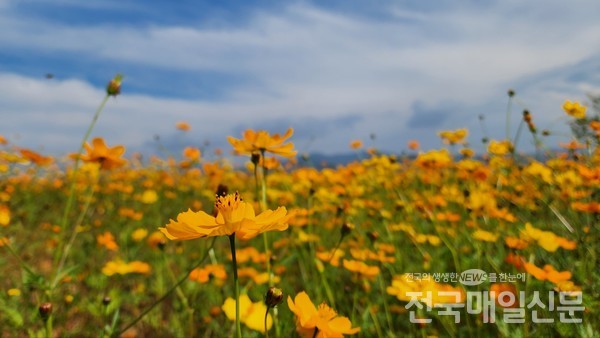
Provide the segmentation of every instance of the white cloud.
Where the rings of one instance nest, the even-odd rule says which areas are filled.
[[[362,124],[342,129],[348,135],[320,135],[322,149],[331,150],[345,149],[350,138],[364,138],[371,132],[381,133],[381,139],[393,139],[393,135],[416,134],[404,128],[412,113],[411,105],[418,100],[437,105],[448,100],[462,102],[466,111],[458,112],[446,124],[450,127],[477,126],[476,109],[501,102],[506,89],[530,77],[560,69],[568,73],[587,60],[597,58],[600,53],[600,23],[592,13],[599,13],[600,5],[595,1],[580,1],[576,3],[499,1],[490,6],[469,7],[459,6],[447,11],[410,11],[398,5],[388,9],[395,19],[381,21],[376,18],[343,15],[304,4],[292,4],[282,12],[258,11],[247,24],[226,29],[188,26],[127,26],[103,25],[74,28],[51,20],[31,22],[0,13],[0,46],[44,53],[74,53],[80,57],[132,62],[145,66],[189,71],[208,70],[244,75],[254,81],[228,89],[221,99],[207,101],[157,98],[141,95],[123,95],[109,105],[98,126],[98,131],[112,134],[116,142],[139,145],[156,133],[167,135],[173,132],[174,121],[189,120],[198,133],[224,138],[236,126],[259,126],[260,122],[310,119],[330,122],[350,114],[366,115]],[[22,129],[23,139],[33,135],[42,144],[51,144],[57,148],[77,142],[80,135],[70,130],[78,126],[83,131],[100,97],[103,91],[81,81],[43,81],[6,73],[0,76],[0,115],[14,114],[7,121]],[[560,95],[545,82],[538,87],[524,89],[531,100],[540,100],[541,122],[560,114]],[[575,88],[563,81],[566,76],[553,76],[554,84],[569,96],[593,86],[585,80]],[[26,118],[48,128],[44,130],[31,128],[22,122]],[[495,124],[503,119],[496,114],[488,119]],[[503,114],[504,105],[494,108]],[[3,133],[15,132],[4,126]]]

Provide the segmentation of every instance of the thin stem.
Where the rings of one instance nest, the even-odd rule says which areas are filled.
[[[20,256],[16,253],[12,247],[9,242],[6,242],[3,247],[5,247],[17,260],[23,269],[27,271],[29,274],[34,275],[35,275],[35,273],[27,264],[27,263],[22,260]]]
[[[521,120],[518,126],[517,132],[513,141],[513,154],[512,152],[513,158],[515,157],[517,144],[519,141],[522,130],[522,129],[524,122],[525,121]]]
[[[88,127],[82,141],[76,157],[75,158],[75,163],[73,173],[74,176],[77,173],[79,166],[81,154],[82,154],[85,147],[85,144],[87,141],[95,124],[96,123],[101,112],[105,106],[110,96],[107,94],[101,102],[94,115],[92,121]],[[74,194],[75,185],[75,181],[71,181],[69,196],[67,202],[61,221],[61,226],[63,229],[66,225],[68,214],[72,205]]]
[[[60,257],[61,257],[52,283],[49,289],[53,290],[57,286],[60,276],[65,264],[71,248],[73,244],[78,233],[77,226],[81,224],[88,210],[92,200],[99,177],[99,174],[98,177],[90,189],[89,195],[87,197],[84,207],[77,220],[74,224],[71,232],[71,236],[67,244],[63,247],[63,251]]]
[[[77,154],[75,158],[75,162],[74,167],[72,174],[72,178],[69,190],[69,193],[67,201],[62,217],[60,226],[63,231],[67,225],[67,221],[69,213],[72,207],[75,194],[75,190],[76,182],[74,178],[78,171],[80,162],[80,158],[83,152],[86,143],[90,135],[93,128],[96,123],[101,112],[104,108],[110,96],[108,93],[103,99],[94,114],[92,121],[88,127],[84,136]],[[61,259],[61,256],[55,256],[55,263]],[[63,250],[56,251],[59,253],[63,252]]]
[[[512,98],[513,97],[509,96],[507,107],[506,118],[506,140],[510,140],[510,119],[512,104]]]
[[[263,211],[267,209],[267,191],[266,193],[267,187],[267,178],[268,170],[266,167],[265,151],[261,149],[261,158],[263,162],[262,169],[262,174],[263,172],[262,179],[262,203]]]
[[[232,259],[234,279],[235,289],[236,311],[236,336],[240,338],[242,337],[241,332],[240,314],[239,289],[239,284],[237,266],[236,252],[235,243],[235,232],[229,236]]]
[[[258,171],[258,163],[253,162],[254,166],[253,175],[254,173],[255,185],[255,199],[258,199],[259,192],[259,188]]]
[[[156,306],[166,299],[170,294],[174,291],[189,278],[189,274],[195,269],[201,265],[208,257],[208,252],[213,248],[216,236],[212,241],[210,246],[205,255],[184,274],[181,279],[158,299],[141,313],[140,315],[122,329],[120,331],[118,335],[120,335],[133,326],[147,314]]]
[[[262,211],[267,210],[267,178],[268,170],[265,165],[265,151],[261,149],[261,160],[263,161],[262,170],[262,178],[261,182],[262,188]],[[263,232],[263,237],[264,247],[266,258],[266,265],[268,277],[268,282],[269,286],[273,286],[273,276],[271,271],[270,256],[270,250],[267,232]],[[257,163],[254,168],[256,170]]]
[[[52,335],[53,329],[53,323],[52,316],[50,316],[45,322],[45,333],[46,337],[51,338],[53,337],[53,333]]]
[[[269,336],[269,334],[267,324],[267,320],[270,308],[268,305],[267,307],[264,318],[264,324],[265,338],[268,338]]]
[[[330,265],[332,261],[335,256],[336,251],[338,250],[343,240],[344,236],[341,236],[337,244],[331,253],[330,256],[327,261]]]

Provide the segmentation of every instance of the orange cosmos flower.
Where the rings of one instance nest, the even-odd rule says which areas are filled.
[[[350,143],[350,147],[353,149],[357,149],[362,148],[363,144],[361,140],[355,140]]]
[[[361,275],[371,279],[377,276],[380,272],[379,266],[370,266],[361,261],[352,260],[348,260],[344,259],[343,261],[343,265],[347,270]]]
[[[191,128],[191,126],[186,122],[180,121],[182,122],[177,122],[176,127],[178,129],[185,132],[189,131]]]
[[[36,152],[26,149],[21,149],[19,150],[23,158],[24,158],[38,165],[43,166],[49,164],[53,162],[53,158],[48,156],[44,156]]]
[[[525,271],[525,266],[524,266],[526,262],[523,256],[518,255],[514,254],[511,252],[506,256],[505,261],[506,262],[514,266],[519,271]]]
[[[589,125],[589,127],[597,133],[597,134],[600,133],[600,121],[591,121]]]
[[[505,236],[505,244],[510,248],[518,250],[524,249],[528,247],[529,243],[526,241],[520,238],[511,236],[507,236],[506,238]]]
[[[289,216],[285,207],[280,207],[274,211],[268,210],[256,216],[253,208],[251,204],[243,202],[238,192],[224,196],[218,196],[215,203],[215,210],[218,212],[216,218],[202,211],[196,212],[189,210],[178,215],[176,221],[172,220],[163,228],[158,229],[164,233],[166,237],[172,240],[188,240],[197,238],[217,236],[228,236],[234,234],[241,239],[250,239],[263,232],[276,230],[282,231],[287,229]]]
[[[515,285],[510,283],[493,283],[490,287],[490,292],[498,305],[502,307],[515,308],[519,306],[519,301],[517,289]],[[515,301],[510,302],[511,298]]]
[[[193,147],[186,147],[183,151],[183,156],[188,159],[193,160],[199,160],[201,155],[201,151],[197,148]]]
[[[290,127],[284,135],[275,134],[271,136],[268,132],[262,130],[257,132],[253,130],[249,129],[244,132],[243,139],[237,139],[230,136],[228,138],[236,153],[241,154],[248,154],[248,155],[265,152],[269,152],[284,157],[291,157],[295,156],[297,152],[293,150],[294,146],[293,143],[284,143],[287,139],[291,137],[293,133],[293,129]]]
[[[360,328],[352,328],[352,324],[347,317],[338,316],[334,310],[323,302],[317,309],[308,296],[304,291],[296,295],[294,302],[289,295],[287,300],[289,308],[296,316],[296,325],[298,334],[302,337],[316,337],[320,338],[329,337],[343,337],[344,334],[354,334],[360,331]]]
[[[542,281],[547,280],[555,284],[558,284],[562,282],[569,281],[572,276],[571,272],[565,271],[560,272],[555,269],[552,265],[546,264],[543,269],[538,267],[532,263],[526,262],[524,265],[526,271],[537,279]]]
[[[113,251],[117,251],[119,247],[115,240],[114,236],[108,231],[107,230],[104,234],[98,235],[96,237],[98,245],[103,246],[108,250]]]
[[[87,152],[88,153],[81,156],[81,161],[88,162],[99,163],[102,169],[111,169],[123,166],[127,162],[120,157],[125,153],[125,147],[120,145],[111,148],[107,147],[103,139],[101,138],[94,138],[92,141],[92,145],[86,142],[84,146]]]
[[[192,271],[189,276],[190,279],[196,281],[200,283],[207,283],[211,277],[217,278],[217,279],[222,281],[226,279],[227,275],[224,266],[221,264],[209,264],[202,268],[197,268]]]
[[[600,203],[591,201],[593,202],[586,203],[580,202],[573,202],[571,203],[571,207],[575,210],[583,212],[594,213],[600,213]]]
[[[416,140],[410,140],[408,143],[408,148],[411,150],[418,150],[420,147],[420,145],[418,141]]]
[[[559,142],[559,146],[567,150],[574,150],[585,149],[586,147],[586,145],[581,143],[576,140],[571,140],[569,143]]]

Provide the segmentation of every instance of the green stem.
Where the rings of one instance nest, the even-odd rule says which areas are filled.
[[[376,315],[373,310],[370,304],[370,303],[367,304],[368,307],[368,311],[373,321],[377,334],[378,337],[383,337],[383,333],[382,331]]]
[[[110,96],[108,93],[103,99],[94,114],[92,121],[88,127],[84,136],[77,154],[75,158],[75,162],[67,201],[61,220],[60,227],[63,231],[67,226],[68,216],[72,207],[75,194],[75,190],[76,184],[75,177],[78,171],[80,162],[80,158],[83,152],[86,143],[90,135],[93,128],[96,123],[101,112],[104,108]],[[54,264],[58,261],[63,258],[60,256],[54,256]],[[63,252],[63,250],[56,251],[59,253]]]
[[[213,248],[216,236],[213,239],[209,248],[203,257],[186,272],[177,283],[173,286],[158,299],[147,308],[137,317],[131,322],[119,331],[118,337],[133,326],[146,315],[155,307],[163,301],[174,291],[189,278],[189,274],[195,269],[201,265],[208,257],[208,252]]]
[[[524,122],[525,121],[521,120],[518,126],[517,132],[514,139],[512,143],[513,145],[513,150],[512,155],[514,159],[516,152],[517,144],[519,141],[521,134]]]
[[[95,191],[95,187],[97,186],[99,175],[94,183],[91,187],[85,203],[84,207],[77,220],[73,225],[71,231],[71,235],[67,244],[63,247],[63,251],[60,256],[59,255],[60,259],[54,278],[50,287],[51,292],[58,284],[60,276],[65,264],[71,248],[73,244],[78,233],[77,226],[81,224],[88,210]]]
[[[255,182],[255,199],[258,199],[259,192],[259,188],[258,171],[258,163],[254,163],[253,161],[254,166],[254,170],[253,170]]]
[[[46,337],[51,338],[53,337],[53,320],[51,315],[45,322],[45,333]]]
[[[107,94],[101,102],[94,115],[92,121],[88,127],[82,141],[76,157],[75,158],[75,163],[73,173],[74,176],[77,173],[79,166],[81,156],[85,147],[85,143],[86,143],[90,135],[93,128],[96,123],[101,112],[105,106],[110,96]],[[61,228],[65,227],[67,222],[68,214],[72,206],[74,196],[75,186],[76,181],[72,180],[70,187],[69,195],[65,209],[64,209],[61,221]]]
[[[385,287],[382,275],[380,273],[377,278],[379,282],[379,286],[384,307],[386,320],[387,322],[389,332],[393,332],[393,328],[391,316],[390,315],[388,306],[386,298],[387,297],[385,293]]]
[[[175,290],[177,295],[189,316],[188,321],[188,330],[189,330],[188,334],[193,337],[193,329],[194,331],[193,325],[194,321],[193,319],[194,313],[194,309],[190,306],[189,302],[182,289],[180,285],[178,285]],[[176,278],[172,270],[168,267],[167,256],[165,255],[161,255],[163,259],[162,263],[163,267],[168,273],[170,277],[171,281],[177,283]]]
[[[241,331],[240,313],[239,290],[239,284],[237,266],[236,252],[235,243],[235,232],[229,236],[232,259],[234,279],[235,289],[236,313],[236,335],[238,338],[242,338]]]
[[[261,182],[262,188],[262,194],[261,198],[262,202],[262,211],[267,210],[267,177],[268,171],[265,165],[265,151],[261,149],[261,158],[263,162],[262,171],[262,178]],[[266,256],[266,265],[268,277],[268,282],[269,286],[273,286],[273,276],[271,271],[270,256],[270,250],[267,232],[263,232],[263,236],[264,248]],[[255,169],[256,171],[256,164]]]
[[[336,251],[338,250],[343,240],[344,236],[341,236],[337,244],[331,253],[330,256],[327,261],[330,265],[332,261],[335,256]]]
[[[512,103],[512,97],[509,96],[508,105],[507,103],[506,122],[506,140],[510,140],[510,119]]]
[[[6,242],[4,246],[17,260],[23,269],[32,275],[35,275],[35,273],[21,258],[14,250],[10,244],[11,243]]]
[[[262,171],[263,175],[262,176],[262,205],[263,211],[267,209],[267,191],[266,193],[267,187],[267,178],[268,170],[265,165],[265,160],[266,162],[265,155],[265,151],[261,149],[261,158],[263,162]]]
[[[269,334],[267,324],[267,320],[270,308],[271,307],[267,306],[267,309],[265,313],[264,320],[264,324],[265,338],[268,338],[269,336]]]

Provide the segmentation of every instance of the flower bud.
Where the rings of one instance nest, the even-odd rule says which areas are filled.
[[[265,298],[265,304],[269,307],[274,307],[280,303],[283,299],[283,293],[281,289],[274,287],[270,287],[267,292]]]
[[[251,161],[255,166],[258,165],[259,162],[261,157],[260,153],[252,153],[251,156]]]
[[[372,232],[368,232],[367,235],[369,239],[372,243],[376,242],[379,237],[379,233],[375,231],[370,231]]]
[[[341,236],[344,237],[351,233],[354,227],[353,225],[348,223],[344,223],[342,226],[341,231]]]
[[[108,84],[106,89],[107,95],[114,96],[118,96],[116,95],[120,94],[121,89],[121,85],[123,77],[121,74],[117,74]]]
[[[507,93],[509,97],[513,97],[515,95],[515,91],[513,89],[509,89],[507,92]]]
[[[41,317],[44,322],[48,320],[52,312],[52,304],[50,303],[44,303],[39,306],[39,310],[38,308]]]

